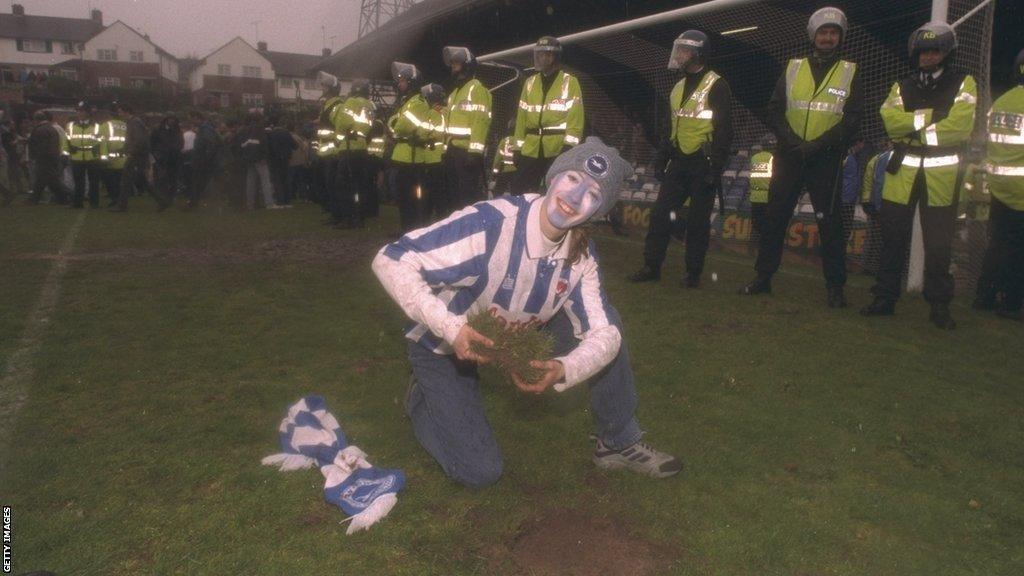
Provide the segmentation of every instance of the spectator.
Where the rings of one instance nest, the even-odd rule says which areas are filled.
[[[270,176],[274,186],[277,205],[281,207],[290,206],[291,202],[291,194],[288,184],[289,165],[293,153],[297,147],[290,131],[281,125],[279,116],[275,115],[270,118],[270,126],[267,130],[268,152],[268,164]]]
[[[246,210],[254,210],[256,206],[255,201],[258,188],[262,194],[265,209],[277,209],[273,196],[273,190],[270,178],[268,163],[269,152],[268,133],[258,113],[250,112],[247,116],[247,125],[241,132],[238,139],[242,163],[245,167],[246,179]]]
[[[161,122],[159,126],[151,135],[151,152],[155,160],[154,172],[157,187],[162,197],[173,203],[181,178],[182,152],[184,145],[183,135],[178,119],[172,115],[168,115]]]
[[[310,143],[298,133],[293,125],[289,128],[295,147],[289,160],[288,173],[288,186],[290,198],[297,198],[310,199]]]
[[[40,111],[33,116],[36,124],[29,137],[28,146],[29,157],[33,167],[32,195],[29,202],[37,205],[41,200],[45,190],[49,189],[53,203],[64,204],[68,202],[69,190],[64,186],[62,163],[62,141],[63,137],[47,113]]]
[[[845,234],[847,244],[851,236],[856,205],[860,199],[863,180],[862,176],[861,153],[865,147],[864,137],[857,137],[849,148],[843,163],[842,174],[841,212]]]
[[[200,200],[205,196],[210,181],[216,169],[221,139],[212,122],[206,119],[202,113],[194,110],[191,114],[192,122],[197,127],[193,134],[194,146],[191,153],[192,157],[191,183],[189,195],[189,208],[197,207]]]

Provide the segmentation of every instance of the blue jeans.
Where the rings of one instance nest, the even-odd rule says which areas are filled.
[[[414,342],[409,342],[408,353],[416,383],[411,392],[406,405],[417,439],[453,480],[470,487],[482,487],[496,482],[502,473],[502,456],[485,414],[475,365],[458,361],[454,355],[438,355]],[[629,447],[640,439],[642,433],[634,417],[637,399],[627,348],[624,341],[616,358],[589,381],[591,408],[599,438],[608,448],[619,449]],[[549,331],[555,339],[555,356],[564,355],[578,344],[570,321],[564,312],[558,312],[543,329]],[[613,308],[609,319],[622,331],[619,314]]]

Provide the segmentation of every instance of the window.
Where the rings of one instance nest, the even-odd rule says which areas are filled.
[[[13,83],[15,82],[15,76],[12,69],[6,68],[0,70],[0,78],[4,84]]]
[[[121,87],[120,77],[110,77],[100,76],[97,80],[99,87]]]
[[[226,93],[222,93],[221,95],[220,93],[220,103],[221,107],[225,107],[225,108],[230,106],[230,95]]]
[[[118,61],[117,53],[116,49],[97,49],[97,59],[101,61]]]
[[[223,76],[231,76],[231,68],[230,64],[218,64],[217,70],[217,74]]]
[[[143,62],[144,60],[142,51],[130,51],[129,54],[131,62]]]
[[[148,90],[153,88],[153,80],[148,78],[131,78],[129,81],[129,86],[134,89],[144,89]]]
[[[71,55],[75,54],[75,47],[74,43],[70,42],[61,42],[61,53],[65,55]]]
[[[43,40],[27,39],[22,39],[17,41],[18,49],[23,52],[44,53],[52,52],[52,43]]]
[[[62,68],[58,70],[58,74],[62,77],[71,80],[77,81],[78,77],[77,70],[73,69]]]
[[[258,66],[242,66],[242,75],[246,77],[261,78],[261,68]]]
[[[257,94],[243,93],[243,105],[247,107],[258,107],[263,105],[263,94]]]
[[[293,84],[293,78],[283,76],[279,78],[279,86],[282,88],[291,88]]]
[[[309,90],[315,90],[320,88],[320,85],[317,79],[313,78],[306,78],[303,83],[303,88]]]

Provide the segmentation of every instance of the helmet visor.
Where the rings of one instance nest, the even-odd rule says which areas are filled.
[[[472,55],[468,48],[456,46],[447,46],[443,48],[442,55],[445,66],[451,67],[453,63],[466,64],[472,60]]]
[[[690,62],[698,58],[699,51],[702,47],[704,43],[689,39],[677,39],[674,43],[667,67],[672,70],[684,69]]]
[[[418,77],[418,70],[414,65],[400,62],[393,62],[391,67],[392,79],[397,82],[399,79],[414,80]]]

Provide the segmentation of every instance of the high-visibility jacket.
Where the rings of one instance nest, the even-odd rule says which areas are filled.
[[[933,109],[908,110],[904,103],[899,81],[894,84],[880,110],[884,126],[890,138],[896,143],[909,149],[902,159],[901,165],[896,174],[886,173],[883,194],[885,200],[901,204],[909,203],[913,184],[919,170],[924,170],[929,206],[952,206],[955,197],[960,158],[956,148],[969,140],[974,125],[977,97],[977,88],[973,76],[965,75],[960,83],[946,117],[937,122],[932,121]],[[899,155],[894,155],[889,161],[898,160]]]
[[[315,141],[313,147],[319,158],[332,157],[338,154],[339,150],[336,139],[336,134],[333,127],[332,118],[335,109],[343,104],[344,100],[338,96],[334,96],[325,101],[320,114]]]
[[[512,136],[507,136],[499,142],[492,164],[492,173],[496,175],[515,171],[514,154],[515,150]]]
[[[375,107],[368,99],[361,97],[350,97],[340,105],[335,107],[332,113],[331,118],[335,136],[335,145],[341,153],[349,151],[362,151],[367,149],[367,137],[374,121]]]
[[[768,202],[769,196],[769,188],[773,173],[774,158],[772,152],[766,150],[762,150],[754,155],[750,161],[749,192],[749,197],[751,204],[764,204]]]
[[[527,79],[523,87],[518,106],[515,137],[517,147],[523,156],[534,158],[551,158],[558,155],[564,145],[575,146],[581,141],[584,125],[584,111],[582,93],[577,79],[564,71],[558,71],[546,94],[543,91],[543,84],[541,74],[536,74]]]
[[[1014,210],[1024,210],[1024,86],[1017,86],[1004,94],[994,102],[988,116],[988,138],[985,169],[989,193]]]
[[[447,108],[448,114],[446,123],[448,132],[448,145],[467,150],[471,153],[484,153],[487,136],[492,117],[492,97],[490,91],[478,80],[474,78],[469,80],[449,95]]]
[[[869,160],[865,168],[862,181],[860,202],[863,204],[870,204],[877,209],[881,208],[882,194],[888,161],[894,152],[890,149],[875,155]]]
[[[434,125],[427,120],[431,109],[421,94],[417,93],[403,102],[397,111],[389,118],[388,127],[394,143],[391,159],[393,162],[408,163],[423,163],[425,151],[424,143],[418,136],[418,130],[430,130]]]
[[[367,151],[371,157],[383,159],[386,149],[386,140],[382,135],[371,138],[368,144]]]
[[[963,186],[958,213],[976,221],[987,221],[989,216],[990,196],[986,182],[985,173],[977,163],[971,163],[965,171]]]
[[[442,162],[446,149],[446,118],[449,112],[444,107],[440,110],[430,108],[426,114],[424,126],[417,129],[417,139],[422,145],[422,163],[430,165]]]
[[[104,163],[106,167],[111,169],[120,170],[124,168],[126,161],[125,147],[127,131],[127,124],[123,121],[114,119],[107,122],[101,125],[101,131],[100,160]]]
[[[102,140],[100,124],[89,122],[83,124],[77,121],[73,121],[68,124],[66,130],[67,136],[66,145],[71,162],[91,162],[99,159]]]
[[[59,134],[61,150],[61,155],[66,158],[70,156],[70,150],[67,133],[64,127],[53,121],[52,125],[56,130]]]
[[[703,77],[698,85],[691,93],[684,103],[683,99],[686,77],[679,81],[672,90],[670,97],[670,103],[672,112],[671,123],[671,142],[683,153],[689,155],[699,150],[704,143],[711,141],[713,129],[713,110],[708,107],[708,95],[720,76],[714,72],[709,70]]]
[[[846,101],[849,97],[857,64],[842,60],[836,62],[822,81],[822,85],[816,85],[808,58],[790,60],[786,70],[786,90],[787,104],[785,116],[788,123],[795,134],[805,141],[815,140],[842,121]]]

